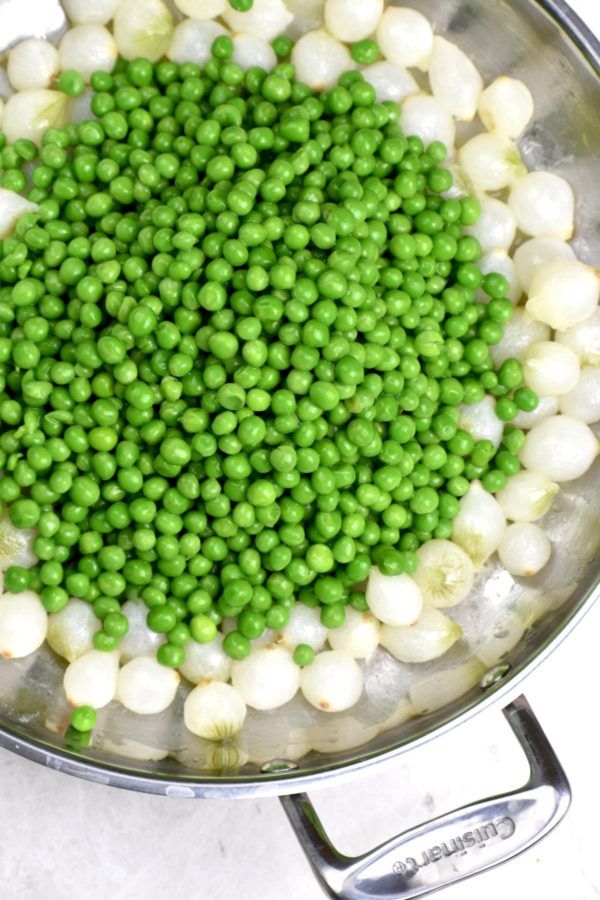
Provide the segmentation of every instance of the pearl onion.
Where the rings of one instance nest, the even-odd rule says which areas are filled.
[[[38,649],[45,640],[47,632],[47,614],[37,594],[30,590],[26,590],[17,594],[7,592],[0,595],[0,656],[9,659],[26,657]]]
[[[506,570],[511,574],[519,577],[536,575],[547,563],[551,554],[551,544],[547,535],[539,526],[528,523],[517,523],[508,526],[498,549],[499,558]]]
[[[7,74],[13,87],[17,90],[36,88],[48,88],[59,71],[59,56],[56,47],[48,41],[36,38],[26,40],[16,45],[10,52],[8,57]]]
[[[560,398],[560,412],[589,424],[595,423],[600,420],[600,366],[582,368],[578,382],[571,390]]]
[[[466,229],[467,233],[475,237],[479,242],[483,252],[491,250],[502,249],[508,251],[514,240],[516,232],[516,218],[508,206],[500,200],[490,197],[484,197],[481,202],[481,216],[476,224]]]
[[[359,699],[363,689],[363,677],[361,669],[357,662],[348,654],[338,650],[331,650],[318,654],[312,663],[304,668],[301,673],[300,685],[303,696],[313,707],[328,712],[340,712],[353,706]]]
[[[369,575],[366,592],[366,600],[371,611],[378,619],[386,624],[397,626],[412,624],[417,620],[421,612],[423,604],[423,599],[420,589],[414,580],[408,575],[404,574],[392,576],[384,576],[377,567],[373,567]]]
[[[434,539],[425,542],[417,551],[418,567],[413,577],[421,589],[426,604],[437,608],[454,606],[464,600],[469,594],[473,585],[475,569],[471,559],[462,548],[452,541],[441,539]]]
[[[409,96],[419,93],[419,88],[412,75],[404,69],[390,62],[379,61],[362,69],[363,78],[375,88],[377,101],[382,102],[386,100],[392,100],[396,102],[400,102]]]
[[[375,31],[383,10],[383,0],[361,0],[357,4],[356,0],[326,0],[324,12],[326,27],[333,36],[341,41],[352,43],[366,38]]]
[[[204,644],[198,643],[194,640],[190,640],[185,646],[185,662],[178,668],[182,675],[195,684],[206,679],[217,681],[228,681],[231,674],[232,660],[222,648],[223,640],[223,635],[218,632],[213,640]]]
[[[153,657],[141,657],[130,661],[119,671],[117,686],[116,697],[123,706],[133,712],[140,715],[148,715],[157,714],[168,708],[173,701],[180,681],[180,675],[173,669],[163,666]]]
[[[46,639],[51,648],[70,663],[93,648],[93,636],[100,626],[100,622],[95,615],[91,604],[81,600],[72,598],[62,610],[48,615],[48,627]]]
[[[77,24],[97,24],[104,25],[112,19],[121,0],[62,0],[62,6],[70,22]],[[201,2],[206,2],[206,0],[201,0]]]
[[[227,7],[227,0],[174,0],[175,5],[184,15],[192,18],[204,20],[214,18],[223,14]]]
[[[93,649],[71,662],[64,673],[63,684],[69,703],[73,706],[90,705],[97,709],[104,707],[114,699],[116,691],[119,668],[119,651],[106,652]]]
[[[588,425],[567,415],[557,415],[545,419],[528,433],[525,445],[520,454],[521,463],[528,469],[539,471],[552,480],[559,483],[577,479],[589,469],[598,454],[598,441]]]
[[[453,533],[452,538],[471,558],[476,566],[480,565],[498,548],[506,523],[505,518],[501,508],[494,497],[484,490],[479,481],[472,481],[468,491],[461,499],[459,512],[453,522]]]
[[[513,184],[509,197],[508,202],[516,217],[519,230],[530,237],[552,237],[567,240],[572,237],[574,226],[574,197],[570,185],[561,177],[549,172],[536,171],[525,175]]]
[[[117,46],[110,32],[102,25],[90,24],[76,25],[65,33],[59,44],[59,58],[61,70],[77,70],[88,83],[94,71],[112,71],[117,57]]]
[[[345,622],[341,627],[329,630],[328,638],[331,649],[343,651],[354,658],[366,658],[375,650],[379,643],[380,637],[380,623],[368,612],[360,612],[347,606]]]
[[[531,281],[536,270],[543,264],[560,258],[574,260],[575,254],[571,246],[558,238],[545,238],[532,238],[520,245],[515,252],[513,258],[517,274],[525,292],[529,292]]]
[[[254,0],[251,9],[245,12],[237,12],[228,3],[222,16],[225,21],[232,31],[242,31],[251,33],[270,41],[285,30],[292,21],[293,17],[286,7],[282,0]]]
[[[383,55],[390,61],[400,66],[407,67],[415,66],[424,70],[427,69],[433,46],[433,32],[429,21],[420,13],[412,9],[400,7],[387,7],[384,12],[379,22],[376,34],[378,44]]]
[[[580,370],[579,362],[573,351],[563,345],[549,341],[533,345],[526,351],[524,363],[524,379],[526,384],[538,394],[559,396],[568,392],[575,386],[579,378]]]
[[[534,104],[531,93],[525,84],[518,80],[504,76],[500,76],[484,90],[479,100],[478,111],[485,128],[489,131],[503,135],[515,140],[520,137],[533,116]]]
[[[558,259],[539,266],[534,273],[529,290],[529,299],[525,307],[533,316],[553,328],[563,331],[585,320],[593,314],[597,307],[600,294],[600,279],[596,270],[576,260]]]
[[[173,34],[173,19],[167,6],[160,0],[146,0],[142,3],[138,0],[121,0],[113,19],[113,33],[120,55],[131,60],[141,56],[155,62],[167,53]],[[192,55],[188,60],[197,61]]]
[[[350,53],[346,47],[322,29],[306,33],[296,42],[291,55],[291,61],[295,68],[297,80],[305,83],[315,90],[327,89],[335,85],[341,74],[354,66]]]
[[[300,683],[300,671],[287,650],[275,644],[261,645],[252,651],[249,656],[240,661],[234,662],[232,669],[232,684],[248,706],[261,710],[273,709],[283,705],[293,698],[297,691]]]
[[[520,411],[511,421],[515,426],[524,430],[529,430],[544,419],[556,414],[559,410],[559,399],[554,396],[546,396],[540,395],[537,408],[530,412]]]
[[[467,431],[476,441],[483,440],[491,441],[498,448],[503,438],[504,424],[497,416],[495,410],[495,402],[491,397],[486,395],[481,401],[473,404],[464,404],[459,407],[460,416],[457,427]]]
[[[478,261],[477,264],[483,274],[496,273],[503,275],[507,280],[509,287],[507,296],[514,304],[518,301],[522,293],[522,287],[519,281],[514,263],[508,252],[503,249],[495,249],[485,252]]]
[[[433,48],[429,64],[429,78],[432,95],[455,117],[465,121],[471,121],[476,114],[478,101],[483,88],[483,81],[477,69],[465,53],[453,43],[437,35],[433,41]]]
[[[12,523],[8,515],[0,516],[0,573],[11,565],[17,565],[28,568],[37,563],[37,558],[33,552],[33,543],[36,533],[30,529],[18,529]],[[16,197],[14,208],[19,210],[19,215],[25,212],[32,212],[37,210],[37,206],[28,202],[13,192],[0,188],[0,237],[4,236],[4,223],[1,217],[6,208],[5,203],[5,195],[10,195],[8,202]],[[22,207],[17,201],[21,201]],[[15,216],[14,221],[19,218]]]
[[[174,30],[172,40],[166,54],[170,60],[180,63],[190,61],[202,66],[210,59],[212,43],[219,37],[228,34],[227,30],[217,22],[211,21],[201,21],[193,19],[188,19],[179,23]]]
[[[499,135],[483,133],[475,136],[465,143],[459,151],[459,161],[477,189],[484,191],[498,191],[508,186],[525,173],[525,168],[522,162],[517,146],[508,138]]]
[[[576,353],[582,365],[600,365],[600,308],[596,308],[590,316],[579,323],[563,331],[556,331],[555,340],[560,343],[570,347]]]
[[[246,706],[241,696],[231,685],[220,682],[208,682],[199,685],[191,691],[184,703],[184,722],[187,729],[194,734],[211,741],[221,741],[230,738],[240,730],[246,717]]]
[[[507,519],[518,522],[533,522],[543,517],[549,510],[556,495],[560,490],[559,485],[540,472],[532,470],[522,470],[509,478],[505,487],[496,494],[496,499],[500,505]]]
[[[45,131],[51,127],[61,128],[67,123],[68,97],[60,91],[41,89],[31,89],[17,92],[8,99],[5,106],[3,118],[3,131],[9,143],[13,143],[19,138],[25,138],[31,140],[39,146]],[[5,214],[1,204],[0,209],[0,230],[3,230],[3,221]],[[4,193],[4,189],[0,189],[0,198],[4,199],[9,192]],[[22,203],[26,202],[23,198],[19,198]]]
[[[160,645],[166,641],[165,636],[157,633],[150,629],[147,624],[148,609],[143,602],[138,600],[129,600],[121,607],[121,613],[128,619],[128,630],[122,639],[119,647],[121,654],[121,659],[126,662],[131,659],[143,656],[153,656]]]
[[[551,334],[550,328],[545,324],[536,320],[523,307],[516,307],[513,313],[512,319],[503,325],[503,335],[499,343],[490,347],[490,352],[496,366],[500,366],[507,358],[514,357],[522,361],[528,347],[535,343],[548,340]]]
[[[256,66],[269,71],[277,64],[277,57],[270,43],[264,39],[255,35],[244,33],[234,34],[232,39],[234,47],[232,60],[244,69],[246,69]]]
[[[436,99],[426,94],[416,94],[405,99],[402,104],[402,127],[405,134],[419,136],[426,146],[434,141],[441,141],[447,147],[449,155],[454,154],[455,126],[453,118],[441,105]]]
[[[407,663],[425,663],[442,655],[462,636],[462,630],[460,626],[447,616],[434,607],[424,607],[422,614],[417,622],[410,626],[403,627],[383,626],[381,645],[398,660]]]
[[[317,651],[321,650],[327,638],[327,630],[321,622],[319,609],[309,607],[299,602],[290,611],[288,621],[277,635],[277,641],[284,647],[292,653],[298,644],[307,644]]]

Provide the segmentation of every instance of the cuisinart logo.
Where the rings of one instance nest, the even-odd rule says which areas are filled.
[[[508,839],[515,833],[516,823],[512,818],[505,816],[497,819],[492,822],[444,842],[421,852],[418,857],[410,857],[394,862],[393,871],[399,875],[413,875],[420,869],[440,861],[447,857],[466,855],[473,848],[479,849],[485,847],[487,842],[497,838],[504,840]]]

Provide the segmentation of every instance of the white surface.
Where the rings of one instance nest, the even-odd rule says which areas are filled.
[[[318,900],[322,897],[277,800],[241,801],[194,801],[138,795],[72,779],[0,750],[0,899],[5,900],[182,900],[238,900]],[[597,900],[600,896],[600,858],[597,851],[597,799],[600,789],[597,743],[597,688],[593,661],[597,658],[600,629],[600,603],[595,606],[572,636],[522,686],[569,775],[574,799],[566,818],[547,839],[508,864],[444,891],[444,900],[468,900],[542,897],[546,900]],[[498,709],[492,710],[422,749],[354,783],[323,790],[316,797],[318,809],[333,838],[345,852],[360,852],[409,826],[458,805],[520,784],[525,778],[525,763]],[[595,0],[573,0],[572,5],[600,34],[600,7]]]

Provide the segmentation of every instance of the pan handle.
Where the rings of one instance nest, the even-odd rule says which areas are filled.
[[[529,763],[530,775],[525,785],[514,791],[470,804],[411,829],[359,857],[345,857],[332,845],[307,794],[299,794],[281,797],[281,802],[298,839],[321,886],[329,897],[341,900],[408,900],[425,895],[506,861],[537,842],[557,824],[567,811],[571,795],[567,778],[549,742],[525,698],[520,696],[504,708],[503,712]]]

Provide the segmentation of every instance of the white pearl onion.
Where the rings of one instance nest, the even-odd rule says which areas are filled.
[[[121,607],[121,613],[128,619],[128,630],[122,639],[119,647],[123,662],[137,657],[154,655],[160,645],[166,641],[165,636],[153,631],[147,624],[148,610],[142,600],[129,600]]]
[[[554,237],[565,240],[571,239],[574,227],[574,199],[572,189],[566,180],[550,172],[536,171],[527,174],[517,180],[512,187],[508,202],[516,217],[519,230],[530,237]]]
[[[515,426],[524,430],[529,430],[544,419],[556,414],[559,410],[559,401],[558,397],[540,395],[537,408],[530,412],[520,411],[511,421]]]
[[[214,18],[223,14],[227,7],[228,0],[174,0],[175,6],[186,16],[193,18],[204,20]]]
[[[361,0],[357,4],[356,0],[326,0],[324,11],[325,24],[330,33],[339,40],[351,43],[364,39],[375,31],[383,10],[383,0]]]
[[[424,607],[422,614],[417,622],[410,626],[401,627],[383,626],[381,645],[398,660],[407,663],[423,663],[439,657],[445,653],[462,636],[462,630],[460,626],[447,616],[434,607]]]
[[[600,366],[583,368],[577,383],[571,390],[560,398],[560,412],[581,420],[587,424],[591,424],[600,420]]]
[[[67,122],[68,100],[67,96],[59,91],[45,89],[31,89],[17,92],[8,99],[5,106],[3,118],[3,131],[8,141],[13,144],[18,138],[27,138],[40,146],[43,133],[50,127],[63,127]]]
[[[454,117],[466,121],[472,121],[477,111],[477,106],[483,87],[483,81],[476,67],[466,54],[455,44],[437,35],[433,41],[433,47],[429,63],[429,81],[432,94]]]
[[[227,30],[217,22],[186,19],[179,23],[174,30],[172,40],[166,54],[170,60],[180,63],[190,61],[202,66],[210,59],[212,43],[219,37],[228,34]]]
[[[239,33],[232,36],[233,44],[233,61],[245,69],[257,66],[269,71],[276,65],[277,61],[276,55],[270,43],[263,38],[249,33]]]
[[[117,683],[116,698],[124,707],[139,715],[151,715],[160,713],[169,707],[173,701],[180,681],[180,674],[173,669],[163,666],[153,657],[141,657],[130,661],[120,670]]]
[[[521,307],[515,307],[512,319],[503,326],[503,335],[499,343],[491,346],[490,351],[492,358],[498,367],[507,359],[513,357],[522,361],[528,347],[535,343],[548,340],[551,334],[549,326],[533,318],[531,314]]]
[[[370,572],[366,590],[366,600],[371,611],[380,621],[393,626],[401,626],[413,624],[420,615],[423,605],[423,597],[420,589],[414,580],[407,574],[388,576],[382,574],[377,567],[373,567]]]
[[[375,650],[379,643],[380,637],[380,625],[376,618],[369,612],[360,612],[347,606],[345,622],[341,627],[329,630],[328,638],[331,649],[343,651],[354,658],[366,658]]]
[[[531,281],[535,272],[540,265],[558,259],[575,259],[575,254],[571,246],[564,241],[557,238],[541,238],[530,238],[519,246],[515,252],[513,258],[517,274],[525,292],[529,292]]]
[[[352,59],[346,46],[338,41],[323,30],[309,31],[299,39],[294,46],[291,56],[291,61],[295,68],[297,80],[306,84],[315,90],[326,89],[334,86],[342,73],[354,67]]]
[[[589,469],[598,454],[598,441],[588,425],[567,415],[557,415],[546,418],[528,433],[525,445],[520,454],[521,463],[528,469],[539,471],[552,480],[560,483],[577,479]]]
[[[382,102],[386,100],[392,100],[396,102],[400,102],[409,96],[419,93],[420,90],[414,78],[407,70],[387,61],[379,61],[362,69],[363,78],[375,88],[377,101]]]
[[[59,45],[59,61],[62,70],[77,70],[88,83],[94,71],[111,71],[117,58],[117,46],[110,32],[103,25],[89,24],[82,24],[69,29],[62,38]]]
[[[359,699],[363,689],[363,677],[361,669],[356,660],[346,653],[338,650],[331,650],[318,654],[311,664],[302,669],[300,683],[302,694],[311,705],[325,712],[340,712],[353,706]]]
[[[533,470],[522,470],[509,478],[504,488],[496,494],[496,498],[508,520],[515,522],[533,522],[543,517],[549,510],[556,495],[560,490],[559,485],[540,472]]]
[[[327,638],[327,630],[320,620],[320,609],[309,607],[299,602],[290,611],[288,622],[277,634],[277,639],[280,644],[292,653],[298,644],[307,644],[317,651],[321,650]]]
[[[246,706],[241,696],[231,685],[216,681],[200,684],[191,691],[184,703],[184,724],[190,732],[210,741],[221,741],[230,738],[240,730],[246,717]]]
[[[492,397],[486,395],[482,400],[472,404],[462,404],[459,408],[460,415],[458,425],[462,429],[468,431],[475,441],[484,440],[489,440],[498,448],[503,438],[504,424],[497,416],[495,410],[495,402]]]
[[[376,34],[377,41],[381,51],[386,58],[397,65],[405,67],[417,67],[423,70],[427,69],[433,45],[433,33],[430,23],[422,14],[415,10],[403,7],[387,7],[384,12],[379,22]]]
[[[185,660],[179,668],[182,675],[194,684],[206,679],[218,681],[228,681],[231,675],[232,660],[222,648],[223,635],[218,632],[214,639],[207,643],[201,644],[192,639],[185,646]]]
[[[474,578],[474,566],[472,560],[464,550],[451,540],[434,539],[424,543],[417,552],[419,562],[414,577],[422,592],[426,604],[437,608],[454,606],[466,598],[472,589]]]
[[[69,703],[73,706],[90,705],[97,709],[104,707],[114,699],[116,691],[119,668],[119,651],[106,652],[92,649],[69,664],[64,674],[63,684]]]
[[[7,592],[0,595],[0,656],[8,659],[21,658],[28,656],[39,648],[46,638],[48,616],[37,594],[30,590],[26,590],[17,594]]]
[[[516,232],[516,219],[511,209],[504,203],[496,198],[484,197],[481,202],[481,216],[476,224],[467,228],[467,233],[475,237],[479,242],[483,252],[498,249],[509,250],[514,240]]]
[[[479,102],[478,111],[485,128],[489,131],[504,135],[514,140],[518,139],[525,129],[533,116],[534,108],[533,99],[528,87],[522,81],[504,76],[500,76],[482,92]]]
[[[91,604],[79,599],[72,598],[62,610],[49,615],[48,619],[47,642],[56,653],[71,662],[93,648],[93,636],[101,624],[94,612]]]
[[[12,48],[8,56],[7,73],[13,87],[18,90],[49,87],[53,78],[59,73],[59,56],[56,47],[47,40],[33,38],[23,41]]]
[[[286,7],[282,0],[254,0],[252,8],[245,12],[238,12],[228,3],[222,16],[229,27],[234,31],[243,31],[255,34],[269,41],[285,30],[288,25],[292,22],[293,16]]]
[[[570,347],[577,355],[582,365],[600,365],[600,308],[596,308],[590,316],[579,323],[565,330],[556,332],[555,341]]]
[[[525,307],[533,316],[553,328],[563,331],[587,319],[597,308],[600,291],[600,279],[597,271],[576,260],[559,259],[540,265],[535,271],[530,285],[528,302]]]
[[[232,684],[247,705],[259,710],[270,710],[283,705],[293,698],[300,686],[300,671],[287,650],[276,644],[267,644],[256,648],[244,659],[233,663],[232,670]]]
[[[503,249],[495,249],[484,252],[476,264],[484,274],[495,273],[503,275],[506,279],[509,286],[509,290],[507,296],[513,303],[517,303],[522,293],[522,287],[519,280],[513,260],[507,251]]]
[[[476,566],[481,565],[498,547],[506,525],[505,517],[500,506],[494,497],[484,490],[480,482],[473,481],[465,495],[460,499],[460,510],[453,522],[453,532],[452,539],[469,555]]]
[[[579,378],[580,370],[579,362],[572,350],[565,346],[551,341],[534,344],[526,352],[524,362],[524,378],[526,385],[540,395],[550,395],[559,396],[569,392],[576,384]]]
[[[307,32],[322,27],[324,22],[324,0],[286,0],[286,6],[294,18],[286,30],[286,32],[295,39]]]
[[[37,562],[37,558],[33,552],[33,541],[37,533],[30,529],[19,529],[14,526],[6,513],[4,516],[0,516],[0,573],[11,565],[17,565],[28,568]],[[0,237],[2,237],[2,189],[0,189]]]
[[[77,24],[86,24],[90,23],[104,25],[112,19],[121,0],[62,0],[62,5],[67,16],[70,22]],[[206,0],[201,0],[201,2],[206,2]]]
[[[114,37],[120,54],[127,59],[131,60],[141,56],[155,62],[167,53],[173,34],[173,19],[168,7],[160,0],[146,0],[142,3],[138,0],[121,0],[114,17],[113,26]],[[195,57],[191,56],[189,61],[196,61]]]
[[[509,138],[499,135],[487,133],[480,133],[468,141],[459,149],[459,161],[477,189],[484,191],[497,191],[507,187],[526,172],[517,147]]]
[[[518,577],[529,577],[535,575],[547,564],[551,554],[551,544],[547,535],[539,526],[528,523],[516,523],[508,526],[498,549],[499,558],[506,570],[511,574]]]
[[[454,154],[455,126],[453,118],[436,99],[427,94],[422,93],[406,98],[402,104],[402,126],[405,134],[419,136],[426,146],[434,141],[441,141],[447,148],[450,156]]]

